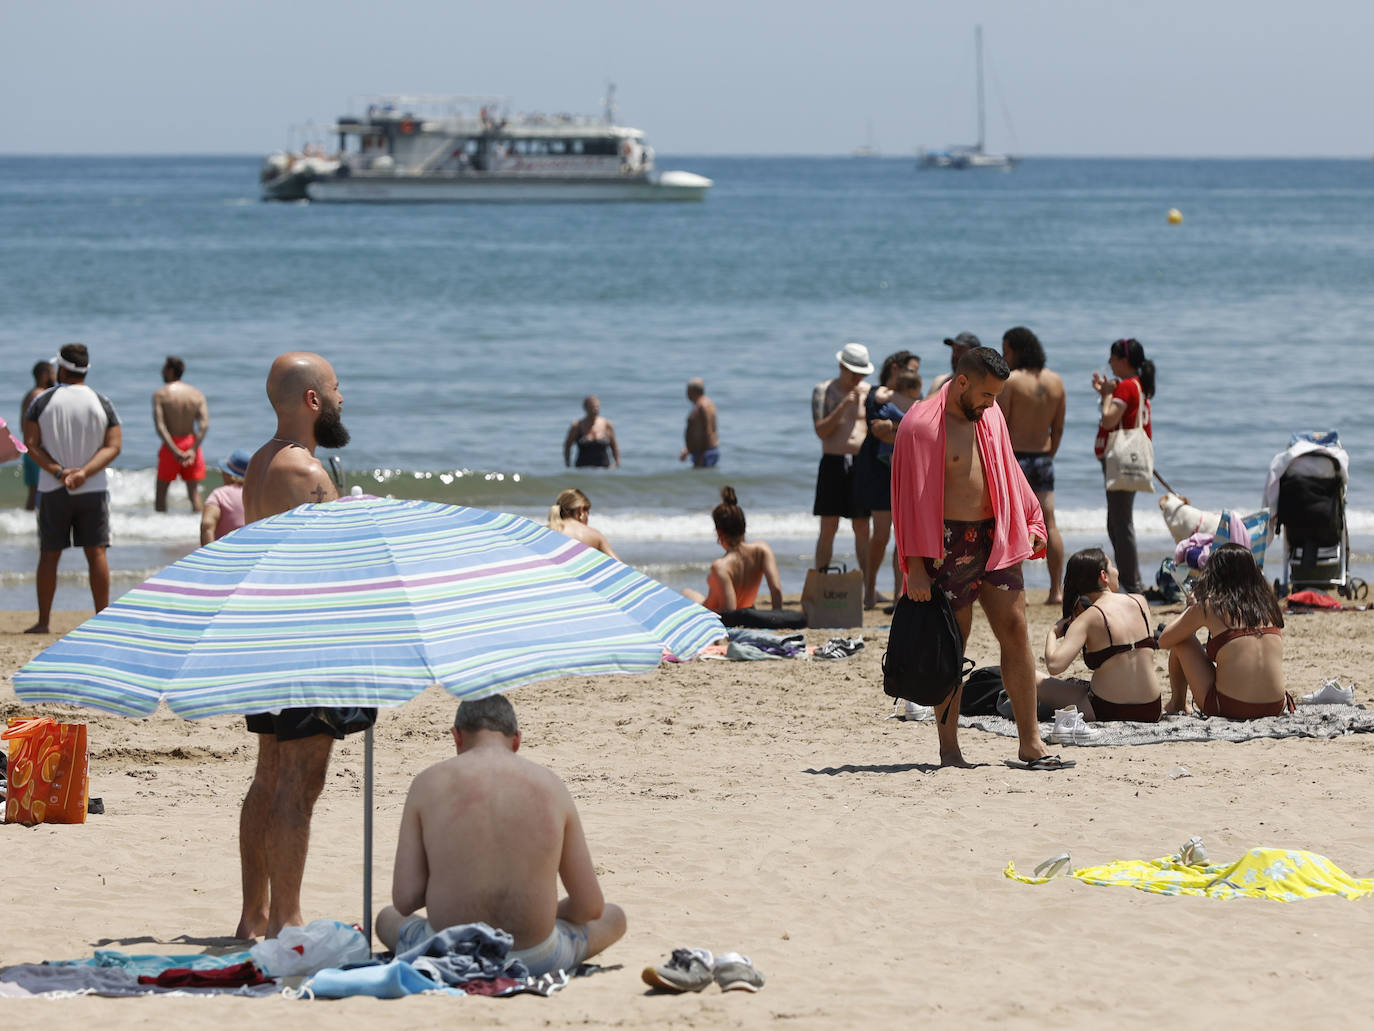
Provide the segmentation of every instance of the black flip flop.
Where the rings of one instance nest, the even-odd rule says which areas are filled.
[[[1033,760],[1011,759],[1004,760],[1005,765],[1017,769],[1040,772],[1052,772],[1068,769],[1076,766],[1076,760],[1065,760],[1056,755],[1046,755]]]

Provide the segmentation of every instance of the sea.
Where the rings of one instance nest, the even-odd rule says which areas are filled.
[[[373,494],[423,498],[543,518],[558,491],[576,485],[592,499],[592,518],[626,562],[674,587],[701,586],[718,550],[709,513],[727,484],[737,491],[752,537],[770,541],[779,557],[785,591],[801,590],[818,526],[810,511],[819,447],[809,419],[812,387],[836,373],[835,353],[849,340],[865,344],[876,359],[903,348],[919,353],[927,382],[949,366],[943,339],[968,330],[996,348],[1007,327],[1030,326],[1070,388],[1066,429],[1056,468],[1056,513],[1069,550],[1107,542],[1101,472],[1092,452],[1096,412],[1090,380],[1116,337],[1136,336],[1158,368],[1153,412],[1157,470],[1200,508],[1258,508],[1270,462],[1295,432],[1337,429],[1351,458],[1347,511],[1355,573],[1374,574],[1374,427],[1368,334],[1374,325],[1374,163],[1361,160],[1028,159],[1012,172],[916,170],[913,158],[667,157],[658,164],[711,176],[716,184],[703,204],[335,206],[260,202],[256,157],[6,157],[0,157],[0,412],[16,426],[33,363],[75,340],[91,348],[91,385],[112,399],[123,421],[123,450],[111,472],[115,596],[196,547],[199,527],[178,484],[168,514],[153,511],[156,441],[150,403],[165,356],[179,355],[210,402],[209,460],[264,443],[275,426],[263,386],[273,356],[294,348],[322,352],[338,371],[352,443],[336,453],[350,482]],[[16,462],[0,467],[0,609],[32,608],[37,545]],[[587,394],[597,394],[622,448],[619,470],[565,469],[561,442]],[[718,469],[695,471],[680,463],[687,379],[701,376],[718,407],[723,456]],[[1135,519],[1146,577],[1173,545],[1152,497],[1138,498]],[[61,565],[57,608],[90,607],[83,557],[68,552]],[[852,540],[843,528],[834,554],[853,566]],[[1044,563],[1028,564],[1028,585],[1048,586]]]

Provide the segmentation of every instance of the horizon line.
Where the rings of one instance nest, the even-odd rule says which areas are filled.
[[[1009,155],[1019,160],[1198,160],[1221,161],[1256,160],[1315,160],[1374,161],[1374,153],[1248,154],[1126,153],[1023,152]],[[253,152],[215,151],[91,151],[11,151],[0,149],[0,158],[261,158],[278,151]],[[675,160],[701,158],[780,159],[786,158],[823,159],[844,158],[864,161],[885,160],[915,160],[919,153],[879,153],[871,155],[857,155],[851,150],[832,152],[672,152],[665,155]]]

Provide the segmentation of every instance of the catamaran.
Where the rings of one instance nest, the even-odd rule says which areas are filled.
[[[713,180],[687,171],[658,171],[653,152],[641,130],[617,124],[612,85],[603,117],[533,114],[508,116],[505,98],[442,96],[382,96],[367,98],[362,116],[342,116],[325,133],[338,141],[332,154],[316,142],[295,152],[281,151],[264,158],[261,173],[262,196],[266,200],[327,202],[618,201],[702,201]]]
[[[917,164],[919,168],[996,168],[1007,170],[1014,168],[1019,158],[1006,154],[985,152],[985,120],[982,27],[978,25],[975,29],[975,43],[977,70],[977,143],[970,145],[954,145],[942,150],[918,149]]]

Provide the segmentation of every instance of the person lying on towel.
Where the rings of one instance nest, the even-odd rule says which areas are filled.
[[[604,901],[575,805],[559,776],[517,754],[522,739],[510,701],[501,695],[460,704],[451,730],[458,755],[427,768],[412,782],[404,807],[393,873],[392,903],[377,916],[377,937],[395,953],[405,952],[445,928],[479,921],[508,932],[514,940],[510,958],[522,961],[533,976],[574,968],[620,939],[627,928],[623,910]],[[559,901],[558,879],[568,894]]]

